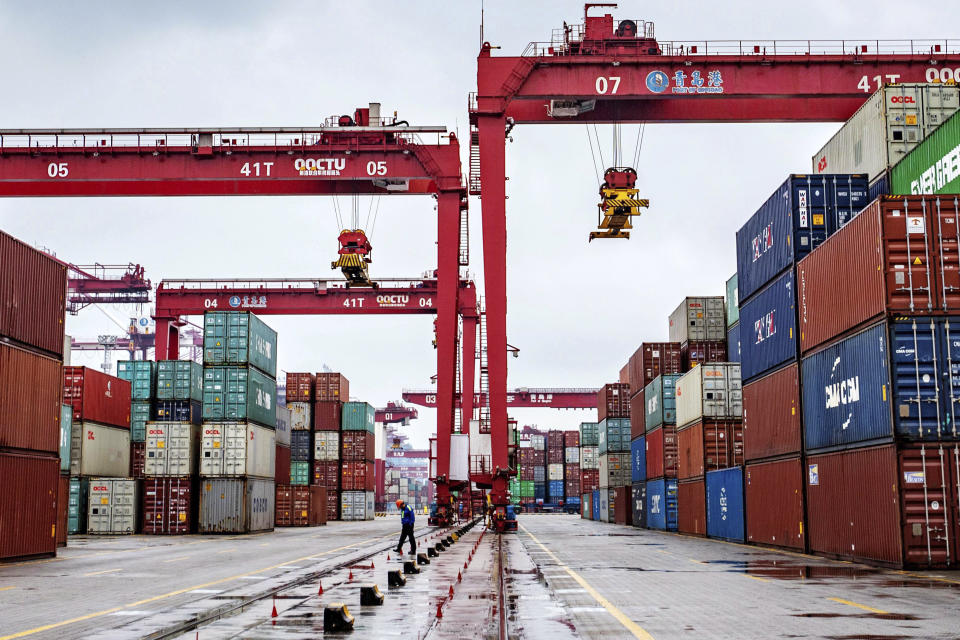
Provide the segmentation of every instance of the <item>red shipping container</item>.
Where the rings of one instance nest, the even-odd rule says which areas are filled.
[[[663,425],[646,434],[646,467],[648,479],[669,478],[676,478],[678,470],[678,450],[676,425]]]
[[[282,484],[289,484],[291,477],[291,455],[290,448],[286,446],[282,446],[278,444],[275,449],[275,483],[279,485]]]
[[[143,533],[149,535],[182,535],[195,532],[199,505],[196,480],[189,478],[156,478],[150,477],[143,480]]]
[[[629,405],[630,388],[629,384],[613,383],[604,385],[598,392],[598,398],[597,402],[598,412],[598,419],[602,421],[607,418],[630,418],[630,403]]]
[[[678,516],[678,532],[702,536],[706,536],[706,507],[705,484],[704,479],[679,481],[677,489]]]
[[[62,361],[64,345],[64,326],[67,284],[67,272],[66,265],[1,231],[0,232],[0,335],[22,344],[45,352]]]
[[[958,257],[959,208],[956,199],[937,196],[884,196],[876,200],[854,219],[798,263],[797,282],[801,350],[806,353],[836,337],[866,325],[885,313],[917,315],[960,311],[960,263]]]
[[[631,440],[641,436],[645,435],[645,394],[642,389],[640,392],[633,395],[630,401]]]
[[[374,491],[374,470],[372,462],[350,461],[345,461],[341,463],[341,491]]]
[[[579,496],[581,493],[581,486],[579,476],[575,479],[569,478],[565,480],[565,496],[571,497],[575,496]]]
[[[310,373],[288,373],[286,375],[286,388],[285,392],[286,402],[312,402],[314,397],[315,376]]]
[[[340,463],[337,461],[314,461],[314,475],[312,484],[325,487],[329,493],[334,493],[339,489],[340,477]]]
[[[58,454],[60,437],[60,412],[62,393],[62,363],[56,359],[0,342],[0,448],[21,449]]]
[[[643,343],[631,357],[628,363],[629,371],[629,386],[635,392],[641,390],[660,374],[679,374],[684,372],[681,356],[681,346],[679,342],[661,342],[659,343]]]
[[[315,397],[317,401],[328,401],[345,402],[349,401],[349,382],[341,373],[321,373],[316,374],[315,387]]]
[[[58,547],[65,547],[67,543],[68,519],[69,485],[70,479],[68,475],[61,475],[59,479],[57,502],[57,518],[56,543]]]
[[[340,500],[340,495],[339,491],[327,489],[327,521],[334,521],[339,520]]]
[[[530,465],[520,465],[520,480],[529,481],[535,481],[535,476],[534,467]]]
[[[73,421],[91,421],[106,425],[130,429],[131,382],[102,373],[92,368],[78,366],[67,366],[63,368],[64,374],[63,403],[72,406],[74,410]]]
[[[562,448],[553,448],[547,450],[546,454],[547,464],[563,464],[565,460],[565,450]]]
[[[341,431],[341,459],[344,461],[367,461],[372,462],[375,457],[375,438],[374,434],[366,431]]]
[[[804,519],[804,470],[801,459],[797,457],[778,461],[748,464],[745,468],[746,537],[748,542],[804,550],[806,545]]]
[[[632,490],[630,486],[613,488],[614,496],[614,504],[613,523],[621,525],[628,525],[632,523]]]
[[[541,449],[528,448],[520,448],[521,461],[521,465],[532,466],[544,466],[546,463],[546,452]]]
[[[131,443],[130,467],[130,477],[134,479],[145,479],[145,461],[146,455],[145,448],[146,444],[142,442]]]
[[[629,375],[629,362],[620,368],[618,382],[623,383],[629,384],[630,380]]]
[[[580,473],[580,465],[577,463],[567,463],[564,468],[564,476],[566,480],[576,479],[579,483]],[[575,495],[579,495],[578,491]]]
[[[564,447],[580,447],[580,441],[579,432],[575,430],[564,431]]]
[[[315,431],[340,431],[342,418],[342,403],[338,401],[318,401],[314,403],[313,420],[313,427]]]
[[[57,546],[58,496],[60,485],[59,461],[58,456],[0,451],[0,476],[5,484],[0,492],[0,519],[3,523],[0,533],[0,559],[46,555],[55,555]]]
[[[682,480],[701,477],[708,471],[732,467],[743,463],[742,448],[742,429],[739,421],[700,420],[677,430],[678,460],[678,479]]]
[[[803,432],[800,407],[799,364],[793,363],[743,386],[743,443],[745,460],[750,461],[789,455],[799,454],[802,448],[802,436]]]
[[[588,469],[586,470],[581,470],[580,480],[581,488],[581,492],[583,492],[599,490],[599,469]]]
[[[327,494],[325,488],[317,486],[294,486],[277,484],[276,488],[275,515],[275,523],[277,527],[298,526],[314,526],[327,523]]]
[[[546,441],[548,449],[563,449],[564,446],[565,432],[557,430],[548,430]]]
[[[698,364],[702,364],[727,361],[727,346],[726,341],[691,341],[682,345],[681,350],[681,354],[682,364],[684,371],[688,371],[694,366]]]

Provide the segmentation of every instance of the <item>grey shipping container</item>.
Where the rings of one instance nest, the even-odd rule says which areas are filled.
[[[343,491],[341,494],[341,520],[348,521],[373,520],[375,515],[374,508],[374,493],[367,491]]]
[[[599,423],[599,454],[619,452],[629,452],[631,439],[631,426],[630,419],[626,418],[606,418]]]
[[[275,485],[272,479],[205,478],[201,482],[201,489],[198,531],[202,533],[247,533],[274,529],[275,502]]]
[[[605,522],[610,522],[610,513],[611,511],[609,507],[610,503],[609,497],[612,491],[602,487],[599,491],[599,505],[600,521]]]
[[[277,333],[252,313],[237,311],[206,312],[204,319],[204,365],[250,365],[274,378],[276,377],[277,363],[276,349],[277,345]]]
[[[204,387],[202,415],[204,420],[247,420],[271,427],[276,426],[276,381],[256,369],[249,367],[218,367],[204,368]]]
[[[691,341],[725,341],[727,323],[723,297],[718,295],[713,297],[687,297],[669,316],[669,341],[683,343]]]
[[[136,522],[139,511],[136,482],[131,479],[94,477],[89,480],[89,504],[87,516],[87,534],[133,534],[136,530]]]
[[[88,421],[81,422],[77,421],[72,424],[71,433],[70,476],[102,476],[123,477],[128,475],[130,470],[130,430],[121,428],[103,425]]]
[[[289,447],[290,443],[291,423],[291,416],[290,411],[287,407],[277,404],[277,420],[275,429],[276,433],[276,441],[278,446],[284,446]]]
[[[144,475],[148,477],[182,477],[195,475],[200,446],[200,426],[187,422],[148,422],[145,452]]]
[[[632,456],[628,451],[627,453],[613,453],[603,454],[600,456],[599,485],[601,488],[625,486],[631,485],[632,479],[631,475]]]
[[[157,373],[156,398],[163,400],[186,400],[203,401],[203,368],[199,363],[191,361],[173,360],[164,360],[157,363]]]
[[[726,281],[726,296],[725,296],[727,327],[728,329],[739,321],[738,275],[735,273]]]
[[[202,427],[200,462],[200,475],[206,477],[235,477],[248,476],[274,479],[276,447],[274,430],[251,423],[241,422],[205,422]]]
[[[579,429],[580,435],[580,446],[599,446],[599,432],[598,434],[599,427],[597,422],[582,422]]]
[[[743,400],[741,374],[741,365],[737,363],[714,363],[699,365],[679,378],[676,383],[676,424],[681,427],[703,418],[724,419],[742,419],[743,409]]]

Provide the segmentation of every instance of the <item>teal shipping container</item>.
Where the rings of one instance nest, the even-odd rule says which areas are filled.
[[[375,426],[375,409],[369,404],[365,402],[352,402],[345,402],[343,405],[341,430],[366,431],[374,434]]]
[[[86,533],[87,525],[87,518],[89,495],[89,478],[71,478],[69,484],[67,524],[68,535],[81,534]]]
[[[599,425],[595,422],[584,422],[580,424],[580,438],[579,443],[581,447],[586,446],[599,446]]]
[[[204,371],[204,389],[202,411],[203,420],[228,421],[251,421],[267,427],[276,428],[276,383],[274,379],[251,367],[206,367]]]
[[[204,365],[251,365],[275,379],[277,368],[277,333],[252,313],[239,311],[217,311],[205,313],[204,322]]]
[[[310,484],[311,474],[310,470],[311,464],[310,462],[295,461],[290,463],[291,485],[299,485],[304,486]]]
[[[910,152],[891,169],[889,190],[890,194],[909,195],[960,194],[960,111],[947,120]]]
[[[599,423],[599,431],[598,445],[600,455],[608,453],[619,453],[624,452],[629,453],[631,445],[631,428],[630,419],[624,418],[606,418]]]
[[[143,402],[133,401],[131,404],[130,418],[131,422],[131,432],[130,436],[131,442],[145,442],[146,436],[146,422],[153,419],[152,412],[152,406],[150,402]]]
[[[131,400],[151,400],[154,396],[156,385],[156,362],[140,360],[122,360],[117,362],[118,368],[118,377],[131,383]]]
[[[59,447],[60,465],[60,471],[65,474],[69,474],[70,466],[71,440],[72,418],[73,410],[71,405],[61,404],[60,427],[60,443]]]
[[[738,290],[738,277],[736,273],[726,281],[726,295],[725,297],[727,326],[728,329],[739,321]]]
[[[192,361],[170,360],[164,360],[157,363],[157,375],[156,398],[162,400],[186,400],[203,401],[203,369],[200,364]]]
[[[649,432],[665,424],[676,424],[676,381],[682,376],[674,374],[658,376],[645,387],[644,394],[645,431]]]

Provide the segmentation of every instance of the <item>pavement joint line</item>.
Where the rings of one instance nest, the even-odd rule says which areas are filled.
[[[830,597],[829,600],[839,603],[857,608],[874,613],[881,614],[889,614],[889,612],[879,609],[871,607],[854,602],[839,598],[834,597]]]
[[[122,571],[122,568],[115,568],[113,569],[105,570],[88,573],[84,574],[83,578],[84,577],[90,577],[109,573],[113,573],[117,572]]]
[[[576,572],[571,569],[561,562],[554,553],[550,551],[528,530],[518,522],[518,526],[560,566],[579,584],[611,615],[635,637],[641,640],[654,640],[652,635],[628,617],[604,597]]]
[[[302,561],[316,558],[322,555],[346,549],[355,546],[377,541],[380,538],[373,538],[336,549],[295,559],[284,563],[237,575],[201,584],[195,585],[108,609],[22,631],[0,637],[0,640],[13,640],[95,618],[133,607],[169,598],[178,595],[239,579],[283,566],[292,562]]]

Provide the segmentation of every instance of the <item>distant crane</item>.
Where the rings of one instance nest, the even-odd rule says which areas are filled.
[[[65,263],[68,268],[68,311],[74,315],[91,304],[145,304],[150,303],[151,281],[145,277],[145,269],[139,264],[129,263],[125,265],[105,265],[97,263],[90,265],[76,265]]]

